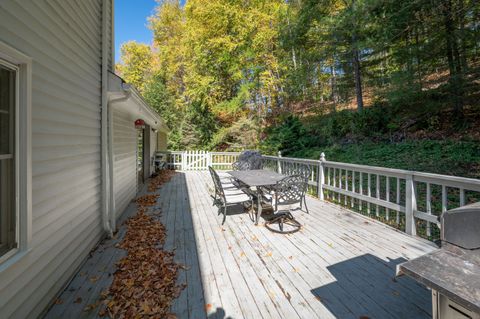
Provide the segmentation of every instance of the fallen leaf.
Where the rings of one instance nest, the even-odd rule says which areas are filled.
[[[211,310],[212,308],[212,304],[205,304],[205,309],[207,312]]]
[[[272,252],[268,252],[266,255],[267,257],[271,257],[272,256]]]
[[[97,302],[98,303],[88,304],[83,310],[84,312],[88,312],[98,307],[99,303]]]
[[[62,300],[59,298],[57,298],[54,303],[58,305],[63,304],[63,300]]]
[[[92,277],[88,280],[92,283],[94,283],[98,281],[99,279],[99,277],[98,276],[94,276]]]
[[[242,251],[240,254],[240,257],[244,257],[245,255],[244,251],[243,253]]]
[[[77,304],[82,303],[82,298],[81,297],[77,297],[74,302],[75,303]]]

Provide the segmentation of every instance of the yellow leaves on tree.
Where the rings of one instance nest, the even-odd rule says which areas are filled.
[[[141,92],[142,92],[147,79],[150,78],[152,70],[153,56],[150,46],[132,41],[124,43],[121,47],[121,63],[116,65],[116,70],[126,82],[132,84]]]

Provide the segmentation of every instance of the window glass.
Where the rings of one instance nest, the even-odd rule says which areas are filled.
[[[16,83],[15,79],[16,75],[16,71],[2,65],[0,60],[0,257],[17,246],[16,239],[16,224],[15,193],[15,156],[14,152],[15,130],[15,101]]]
[[[13,148],[13,117],[15,101],[15,71],[8,69],[0,65],[0,155],[13,154]]]

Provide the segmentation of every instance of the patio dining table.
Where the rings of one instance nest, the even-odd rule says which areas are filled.
[[[269,170],[264,170],[263,169],[259,170],[231,171],[226,172],[237,180],[251,189],[256,192],[257,198],[257,209],[256,216],[255,225],[258,225],[259,218],[262,212],[262,205],[261,205],[263,194],[262,188],[267,188],[275,185],[286,176]]]

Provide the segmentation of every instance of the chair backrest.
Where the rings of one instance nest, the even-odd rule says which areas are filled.
[[[248,162],[250,166],[249,169],[262,169],[263,165],[263,158],[260,152],[251,150],[246,150],[241,153],[238,158],[238,162]]]
[[[309,165],[301,165],[301,166],[297,168],[296,173],[297,175],[301,175],[303,177],[308,181],[310,179],[311,173],[311,169]]]
[[[209,167],[209,171],[211,175],[214,185],[215,189],[215,194],[221,196],[223,199],[224,195],[223,189],[219,175],[216,172],[210,165]]]
[[[233,170],[238,171],[250,170],[251,168],[251,163],[247,161],[237,161],[232,164],[232,166]]]
[[[309,164],[291,163],[283,163],[282,168],[282,174],[289,175],[300,175],[309,180],[311,175],[311,169]]]
[[[307,180],[304,176],[300,175],[292,175],[284,178],[277,183],[275,188],[276,196],[276,203],[280,205],[288,205],[293,204],[300,203],[307,190]]]

